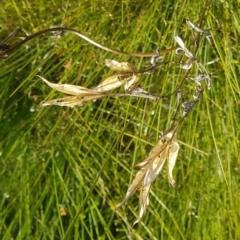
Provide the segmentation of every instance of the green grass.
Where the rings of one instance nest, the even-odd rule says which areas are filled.
[[[93,87],[105,77],[110,75],[110,71],[103,63],[104,59],[109,58],[121,61],[128,61],[138,68],[147,66],[149,60],[114,55],[97,48],[71,34],[65,34],[59,39],[50,34],[38,38],[21,47],[6,60],[0,62],[0,203],[0,239],[148,239],[240,239],[240,196],[239,192],[240,174],[239,142],[240,136],[239,73],[240,53],[240,1],[213,1],[204,20],[204,28],[211,28],[214,43],[211,47],[204,39],[198,52],[199,61],[205,63],[219,57],[219,62],[207,66],[208,71],[213,74],[211,91],[205,89],[204,96],[182,125],[178,135],[180,151],[174,173],[176,189],[168,185],[166,168],[153,184],[147,214],[134,230],[131,225],[138,214],[138,194],[134,195],[125,205],[114,213],[115,206],[124,196],[129,185],[136,173],[131,167],[145,158],[160,136],[160,131],[168,129],[176,99],[176,95],[166,100],[154,101],[138,98],[109,98],[87,103],[82,107],[69,108],[53,106],[39,108],[41,101],[62,96],[59,92],[52,90],[35,76],[40,75],[53,82],[69,83],[89,87]],[[173,35],[178,34],[185,37],[191,32],[185,23],[186,18],[197,23],[204,5],[204,1],[182,0],[170,5],[170,1],[79,1],[17,1],[3,1],[0,10],[0,37],[3,38],[20,25],[23,34],[29,34],[48,27],[59,25],[77,29],[97,41],[108,46],[130,52],[154,52],[158,46],[163,49],[175,46]],[[173,66],[161,68],[152,75],[145,75],[141,80],[141,85],[152,94],[169,94],[179,83],[184,72]],[[194,88],[188,82],[184,88],[185,97],[191,100]],[[63,67],[69,60],[73,63],[69,70]],[[67,216],[61,216],[61,211],[65,207]]]

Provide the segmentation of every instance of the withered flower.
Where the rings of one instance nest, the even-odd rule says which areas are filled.
[[[152,182],[154,181],[161,171],[165,162],[168,158],[168,177],[170,184],[174,186],[175,182],[172,174],[176,161],[178,154],[179,149],[179,145],[177,141],[177,133],[178,127],[174,127],[163,135],[154,147],[150,152],[147,158],[142,162],[134,166],[140,168],[128,189],[126,194],[123,200],[116,205],[116,208],[118,208],[124,204],[137,190],[140,190],[140,212],[138,217],[133,225],[139,222],[145,213],[147,208],[149,204],[149,194]]]

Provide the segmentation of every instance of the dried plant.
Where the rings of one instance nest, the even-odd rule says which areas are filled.
[[[180,63],[180,68],[187,70],[187,72],[182,80],[180,86],[173,92],[177,92],[178,102],[173,114],[170,128],[163,135],[150,152],[146,159],[142,162],[134,166],[140,168],[135,177],[129,187],[123,200],[116,205],[116,209],[122,206],[135,192],[139,190],[140,192],[139,200],[140,208],[139,216],[138,217],[133,224],[134,225],[139,222],[146,212],[147,208],[149,204],[149,195],[152,183],[160,173],[166,160],[168,159],[168,178],[171,185],[173,186],[175,185],[175,181],[172,174],[177,158],[179,150],[179,145],[177,139],[177,133],[180,126],[184,119],[186,119],[189,114],[202,97],[203,93],[202,80],[206,80],[208,91],[211,87],[210,75],[202,64],[198,61],[196,57],[185,45],[183,41],[179,36],[175,36],[176,41],[180,47],[176,50],[176,54],[179,54],[179,51],[183,51],[186,57],[187,57],[187,61],[183,64]],[[192,79],[196,85],[195,92],[193,96],[193,100],[183,102],[181,105],[180,102],[182,99],[182,94],[181,89],[184,82],[188,78]],[[188,77],[188,72],[192,67],[193,63],[195,63],[200,73],[197,77]],[[180,105],[183,108],[182,115],[179,121],[175,124],[176,116],[180,109]]]
[[[51,100],[43,102],[42,105],[43,106],[53,105],[64,106],[72,107],[76,106],[80,106],[89,101],[98,99],[109,96],[127,96],[126,94],[108,93],[105,91],[100,91],[97,89],[90,89],[83,87],[75,85],[65,84],[58,84],[52,83],[40,76],[37,77],[39,77],[49,86],[54,89],[64,93],[66,93],[70,95],[65,97]],[[117,79],[117,78],[116,74],[111,80],[112,81]],[[108,78],[104,80],[109,80],[109,78]]]
[[[106,59],[105,62],[106,65],[113,70],[120,72],[105,79],[99,84],[95,87],[91,89],[84,87],[75,85],[67,84],[57,84],[50,82],[46,79],[41,76],[38,76],[39,78],[52,88],[61,92],[71,95],[66,97],[52,100],[46,101],[41,106],[53,105],[73,107],[78,105],[79,107],[84,103],[89,101],[98,99],[109,96],[115,97],[124,96],[134,96],[152,99],[154,100],[162,97],[159,96],[155,96],[147,92],[137,85],[140,77],[144,73],[150,69],[140,71],[136,70],[132,65],[127,62],[118,62],[114,60]],[[113,90],[122,86],[124,86],[126,93],[109,93],[109,91]],[[154,68],[158,66],[156,65]]]
[[[156,144],[147,157],[144,161],[134,166],[140,168],[128,189],[126,194],[123,200],[117,204],[116,208],[118,208],[124,204],[138,189],[140,192],[140,211],[139,216],[133,225],[139,222],[140,220],[146,212],[147,207],[149,204],[149,194],[152,183],[160,173],[166,160],[168,159],[168,177],[170,184],[174,186],[175,182],[173,178],[172,172],[174,168],[176,161],[179,149],[179,145],[177,141],[177,126],[164,134]]]
[[[87,102],[109,96],[114,97],[125,96],[133,96],[146,98],[155,100],[163,98],[163,96],[156,96],[146,91],[139,86],[139,81],[142,75],[146,73],[151,74],[157,67],[170,63],[158,62],[162,54],[173,52],[175,49],[177,54],[184,53],[186,60],[182,63],[176,64],[186,71],[178,87],[169,95],[164,97],[170,97],[177,93],[178,102],[175,109],[174,109],[170,126],[167,131],[163,134],[143,162],[137,164],[134,166],[140,168],[128,189],[123,200],[116,205],[116,209],[120,207],[129,200],[129,199],[136,191],[140,191],[140,213],[133,225],[139,222],[146,212],[149,204],[149,195],[152,184],[160,173],[167,159],[168,161],[168,178],[169,182],[172,186],[176,185],[173,176],[173,172],[180,147],[177,139],[177,135],[182,122],[186,119],[195,106],[203,96],[203,90],[202,81],[205,80],[209,91],[211,87],[211,81],[210,76],[203,64],[199,62],[196,56],[197,50],[197,43],[194,50],[190,51],[191,48],[187,47],[181,37],[176,35],[174,38],[179,47],[174,47],[160,52],[158,49],[153,53],[129,53],[117,50],[103,45],[94,41],[78,31],[68,28],[60,27],[43,30],[26,37],[21,41],[11,46],[9,42],[17,35],[18,29],[0,42],[0,59],[7,59],[12,52],[25,43],[36,37],[49,32],[70,32],[84,39],[94,45],[102,49],[113,53],[127,56],[142,57],[151,57],[150,66],[139,71],[128,62],[120,62],[110,59],[105,59],[105,65],[118,73],[106,78],[96,86],[92,88],[68,84],[59,84],[53,83],[40,76],[40,79],[53,89],[69,95],[65,97],[44,102],[41,106],[51,105],[55,105],[72,107],[81,105]],[[200,36],[204,36],[211,44],[211,35],[209,30],[202,30],[201,23],[207,10],[207,3],[204,8],[202,16],[197,26],[188,20],[186,22],[191,29],[197,32],[197,36],[193,35],[195,44],[199,41]],[[183,101],[182,90],[184,83],[189,78],[195,85],[195,92],[192,100]],[[197,66],[198,73],[196,77],[188,76],[193,66]],[[121,87],[126,91],[124,93],[112,92],[111,91]],[[178,121],[176,119],[180,112],[180,117]]]
[[[135,167],[139,167],[141,168],[137,173],[135,177],[129,187],[125,196],[123,200],[116,205],[116,209],[120,207],[138,190],[140,191],[139,201],[140,205],[140,212],[138,217],[133,224],[134,225],[139,222],[144,215],[149,204],[149,194],[152,183],[160,173],[166,160],[168,159],[168,177],[169,183],[173,186],[175,185],[175,181],[173,177],[173,171],[177,158],[179,150],[179,144],[177,140],[177,136],[178,130],[180,126],[184,119],[186,119],[189,114],[202,97],[203,93],[203,88],[197,82],[196,90],[192,101],[186,101],[182,103],[183,112],[181,118],[177,124],[173,126],[174,122],[173,120],[171,126],[169,130],[164,133],[144,161],[135,165]],[[172,117],[175,118],[176,111]]]

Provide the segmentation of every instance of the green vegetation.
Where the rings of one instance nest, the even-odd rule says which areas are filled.
[[[123,198],[137,171],[131,167],[145,159],[163,131],[168,130],[177,99],[176,94],[169,99],[154,100],[132,97],[108,97],[74,108],[54,106],[39,107],[42,101],[61,97],[65,95],[51,89],[35,75],[40,75],[52,82],[79,85],[91,88],[95,86],[103,79],[113,73],[104,63],[104,59],[114,59],[118,61],[128,61],[138,69],[148,66],[149,59],[116,55],[98,48],[70,33],[66,33],[59,37],[52,33],[41,36],[22,46],[7,59],[0,61],[0,155],[0,240],[17,239],[164,239],[223,239],[240,239],[240,195],[239,191],[240,169],[239,143],[240,139],[240,82],[239,78],[240,70],[240,1],[218,1],[212,0],[203,22],[203,29],[211,28],[213,42],[212,46],[202,37],[197,56],[200,62],[206,63],[219,58],[215,63],[205,66],[212,75],[212,86],[209,92],[205,83],[203,97],[179,129],[178,134],[180,149],[176,165],[173,173],[176,184],[174,189],[168,182],[166,167],[152,185],[148,210],[146,214],[136,227],[131,227],[139,212],[138,193],[134,195],[120,208],[114,213],[116,204]],[[0,40],[4,38],[19,26],[22,28],[18,36],[24,36],[52,26],[66,26],[80,31],[95,40],[107,46],[129,52],[154,52],[157,48],[166,49],[175,46],[174,35],[182,36],[189,43],[192,38],[190,29],[185,22],[186,18],[197,24],[206,2],[185,0],[175,2],[143,0],[101,1],[97,0],[53,1],[38,0],[2,1],[0,11]],[[140,83],[149,93],[162,95],[170,93],[178,86],[185,71],[174,65],[161,66],[155,73],[142,76]],[[183,92],[186,100],[191,99],[195,88],[191,81],[186,81]],[[166,60],[177,60],[173,53],[166,56]]]

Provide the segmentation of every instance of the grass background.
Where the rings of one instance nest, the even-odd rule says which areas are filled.
[[[204,97],[183,124],[179,131],[180,151],[174,174],[177,184],[175,189],[169,186],[165,169],[153,185],[147,214],[136,228],[132,230],[131,225],[138,213],[138,195],[133,196],[124,206],[114,213],[115,206],[123,197],[136,171],[131,169],[134,164],[143,160],[157,140],[161,132],[168,128],[173,109],[176,102],[176,96],[164,101],[153,101],[137,98],[110,98],[87,103],[82,107],[69,108],[53,106],[38,109],[41,101],[63,95],[52,90],[37,78],[38,74],[54,82],[70,83],[89,87],[94,86],[111,73],[103,63],[104,59],[111,58],[120,61],[128,61],[138,68],[148,65],[148,60],[114,55],[97,48],[71,34],[64,34],[60,39],[50,34],[38,38],[23,46],[6,60],[0,62],[0,207],[0,239],[165,239],[240,239],[240,200],[239,187],[240,183],[239,130],[240,108],[239,104],[240,20],[239,1],[211,1],[211,5],[204,21],[204,28],[211,28],[214,42],[212,47],[203,39],[198,54],[199,61],[205,63],[216,58],[221,60],[206,67],[213,75],[211,92],[205,88]],[[38,0],[7,1],[2,0],[0,11],[1,39],[20,25],[23,36],[45,28],[62,25],[76,29],[97,41],[111,47],[130,52],[152,52],[159,46],[161,50],[175,45],[173,37],[177,33],[184,37],[188,36],[190,31],[185,22],[186,17],[196,23],[201,15],[201,10],[204,6],[205,1],[162,1],[140,0],[104,1],[94,0],[68,1],[54,0],[50,1]],[[174,66],[161,68],[152,75],[145,75],[141,80],[141,85],[148,91],[158,94],[166,94],[175,89],[184,73]],[[187,82],[183,90],[187,99],[192,99],[193,86]],[[167,58],[174,59],[174,53]],[[63,67],[70,62],[70,68]]]

